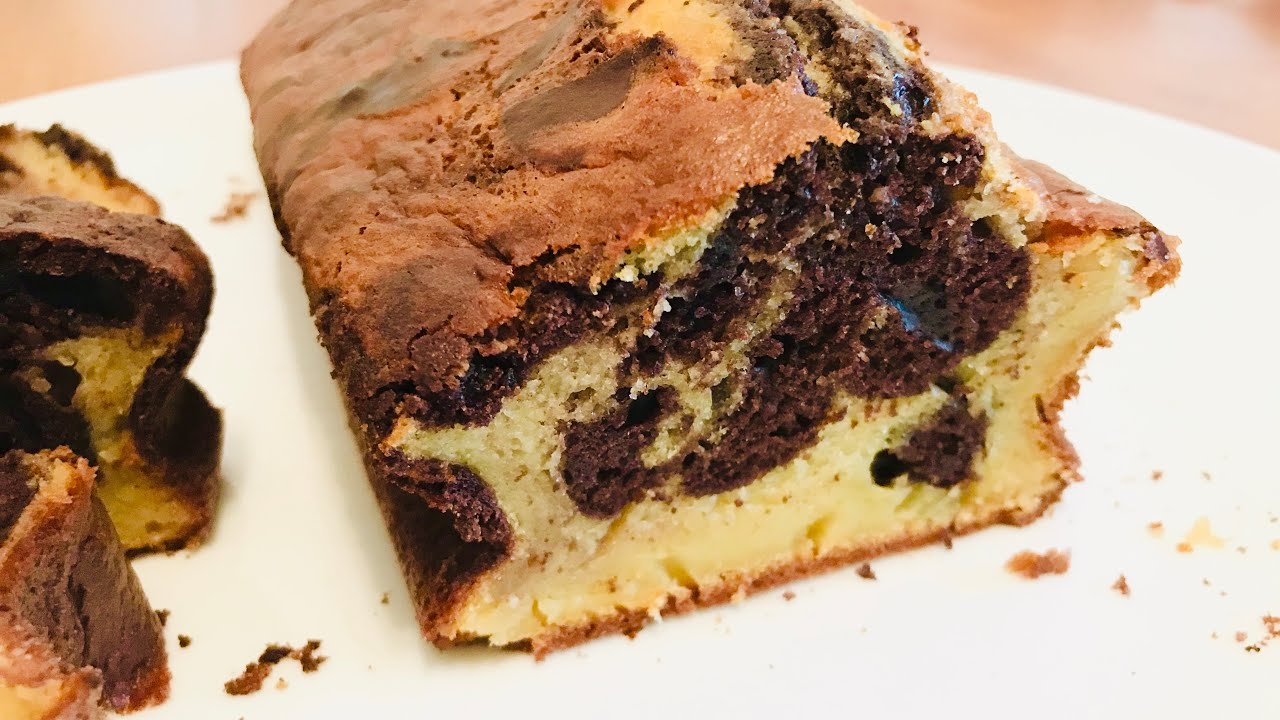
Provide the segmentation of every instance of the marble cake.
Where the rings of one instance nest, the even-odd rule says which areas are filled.
[[[925,66],[915,33],[841,0],[294,0],[243,54],[242,76],[252,108],[258,157],[289,252],[295,254],[427,638],[442,646],[475,638],[545,653],[607,632],[632,632],[662,614],[729,600],[788,579],[999,523],[1026,523],[1043,513],[1073,477],[1077,462],[1056,421],[1089,348],[1104,342],[1117,316],[1177,275],[1175,243],[1131,211],[1102,200],[1003,148],[974,97]]]
[[[117,175],[108,157],[81,138],[56,126],[41,134],[0,127],[0,453],[16,448],[32,451],[66,445],[98,465],[99,493],[130,552],[177,549],[199,543],[210,527],[219,489],[220,415],[183,374],[203,334],[211,303],[212,281],[208,259],[181,229],[152,216],[159,208],[153,199]]]
[[[94,494],[94,472],[87,462],[64,448],[35,454],[13,451],[0,458],[0,716],[8,720],[56,720],[100,717],[99,706],[122,712],[149,706],[167,698],[170,678],[160,623],[148,603],[124,553],[105,508]]]

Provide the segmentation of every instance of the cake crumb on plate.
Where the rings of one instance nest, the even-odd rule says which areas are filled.
[[[1037,579],[1048,574],[1061,575],[1068,571],[1070,564],[1070,551],[1051,549],[1042,554],[1031,551],[1023,551],[1010,558],[1005,567],[1010,572],[1028,579]]]
[[[217,214],[210,218],[211,222],[220,224],[244,217],[250,205],[255,198],[257,194],[252,192],[232,192],[228,197],[222,210]]]
[[[1210,522],[1207,517],[1202,516],[1197,519],[1184,538],[1177,546],[1178,553],[1191,553],[1198,547],[1204,547],[1212,549],[1222,549],[1225,545],[1225,539],[1216,536],[1213,532]]]
[[[296,648],[280,644],[269,644],[259,656],[258,660],[247,665],[241,675],[225,683],[224,688],[228,695],[248,695],[261,690],[273,667],[287,658],[298,660],[304,673],[314,673],[327,658],[316,653],[322,642],[318,640],[308,640],[302,648]]]
[[[293,650],[289,655],[299,661],[305,673],[311,673],[316,671],[322,663],[328,659],[326,656],[322,656],[316,653],[322,643],[318,640],[308,640],[304,647],[298,650]]]
[[[1111,587],[1123,596],[1127,597],[1131,594],[1130,587],[1124,574],[1121,574]]]
[[[252,694],[260,690],[271,671],[271,665],[255,661],[246,665],[244,671],[237,677],[224,683],[224,690],[228,695],[239,696]]]

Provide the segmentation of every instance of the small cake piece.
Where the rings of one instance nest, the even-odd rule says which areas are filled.
[[[160,624],[128,563],[106,510],[94,495],[94,472],[87,462],[64,448],[35,454],[13,451],[0,458],[0,716],[8,720],[33,720],[98,717],[97,705],[121,712],[136,710],[166,699],[170,680]]]
[[[11,125],[0,126],[0,193],[19,193],[33,195],[54,195],[92,203],[114,211],[159,215],[160,209],[156,201],[136,185],[119,175],[110,156],[79,135],[56,124],[42,132],[23,130]]]
[[[220,416],[197,387],[182,376],[204,332],[213,293],[208,259],[181,229],[152,216],[125,211],[155,212],[157,204],[133,185],[117,177],[109,159],[82,139],[56,127],[39,135],[0,128],[0,161],[9,168],[2,178],[17,178],[8,195],[0,190],[0,453],[13,448],[36,450],[66,445],[98,465],[100,496],[114,520],[125,547],[133,552],[176,549],[198,543],[210,528],[219,487]],[[25,191],[56,192],[78,200],[28,195]]]
[[[1117,317],[1177,275],[1175,243],[1136,214],[1091,195],[1005,149],[973,96],[927,67],[914,31],[882,21],[848,0],[389,0],[372,9],[360,0],[293,0],[247,49],[242,64],[259,161],[287,247],[299,261],[321,337],[331,355],[425,635],[442,646],[476,638],[542,653],[609,632],[632,632],[662,614],[725,601],[789,579],[1001,523],[1024,523],[1039,517],[1075,476],[1077,461],[1057,420],[1089,349],[1105,341]]]

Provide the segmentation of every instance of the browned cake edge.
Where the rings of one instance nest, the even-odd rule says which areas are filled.
[[[20,185],[24,170],[4,155],[3,146],[19,140],[23,135],[28,135],[35,141],[52,151],[59,153],[69,165],[92,174],[103,189],[116,192],[133,199],[137,210],[153,215],[160,215],[161,208],[157,200],[132,181],[120,175],[110,155],[76,132],[56,123],[43,131],[25,131],[12,124],[0,125],[0,192],[8,191],[5,175],[13,175]]]

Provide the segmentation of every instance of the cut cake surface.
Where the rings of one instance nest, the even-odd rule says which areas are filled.
[[[426,1],[294,0],[243,55],[242,76],[252,109],[257,152],[288,251],[296,255],[426,637],[441,645],[478,638],[542,653],[608,632],[632,632],[659,615],[728,600],[788,579],[998,523],[1023,523],[1038,517],[1075,475],[1076,459],[1056,421],[1088,350],[1106,340],[1115,318],[1177,275],[1176,243],[1131,211],[1098,198],[1001,146],[974,97],[927,67],[914,33],[842,0]]]

